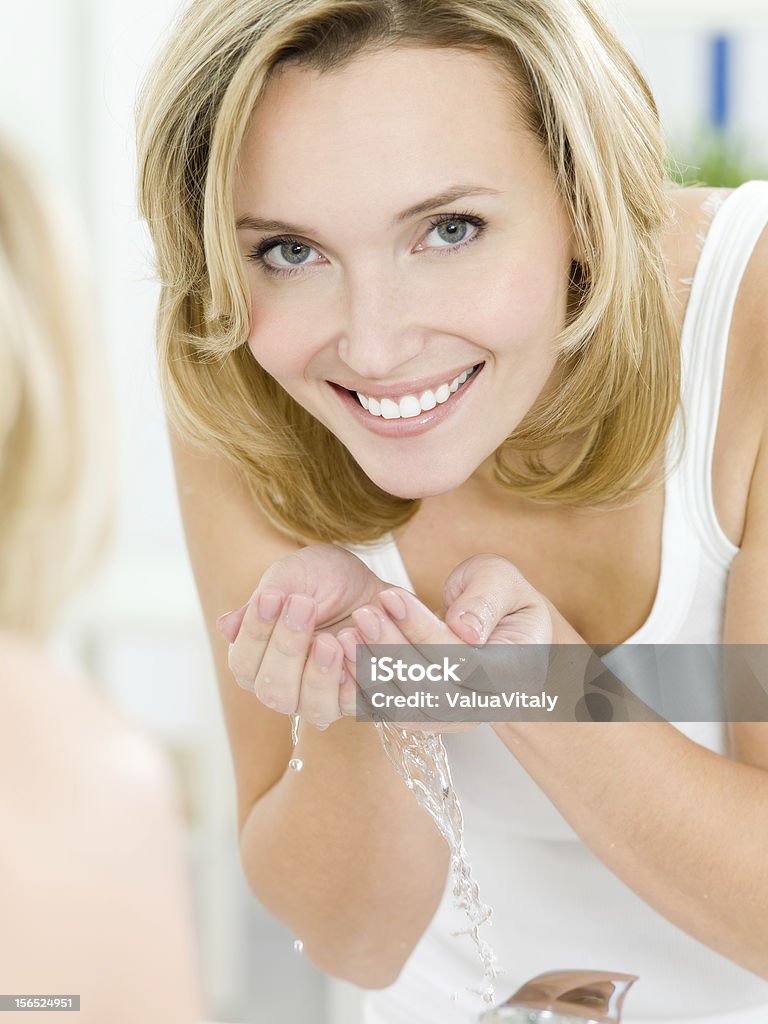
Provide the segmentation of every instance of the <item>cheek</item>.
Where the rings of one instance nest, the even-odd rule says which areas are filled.
[[[300,313],[295,304],[291,307],[251,296],[251,325],[247,344],[253,356],[263,369],[278,380],[293,377],[301,374],[311,354],[307,340],[312,336],[307,319]]]
[[[522,357],[527,349],[540,353],[545,345],[556,336],[564,326],[567,306],[567,270],[562,277],[550,267],[531,261],[506,270],[492,285],[475,293],[473,306],[489,334],[488,343],[502,351],[513,350]]]

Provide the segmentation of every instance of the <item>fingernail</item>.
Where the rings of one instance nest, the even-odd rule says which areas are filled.
[[[355,611],[352,615],[353,620],[362,633],[365,638],[370,641],[375,642],[379,640],[381,635],[381,621],[376,613],[370,608],[365,607]]]
[[[216,621],[216,627],[219,632],[225,634],[227,626],[230,622],[237,614],[237,610],[222,614]]]
[[[479,618],[473,612],[461,612],[459,616],[464,626],[473,633],[477,642],[482,642],[484,629],[483,624]]]
[[[312,657],[314,662],[320,669],[325,670],[331,667],[335,659],[337,649],[331,640],[323,636],[319,636],[315,638],[312,649]]]
[[[405,619],[407,615],[407,610],[405,602],[399,593],[391,591],[384,591],[379,594],[379,600],[388,613],[396,620],[401,621]]]
[[[257,599],[257,609],[260,619],[265,622],[273,622],[278,616],[284,595],[280,593],[270,592],[260,592]]]
[[[284,622],[292,629],[298,630],[303,629],[308,625],[311,619],[315,608],[315,601],[307,595],[299,594],[294,594],[289,597],[284,614]]]
[[[357,640],[356,636],[353,632],[350,631],[337,634],[337,637],[343,648],[347,660],[353,663],[356,662],[356,652]]]

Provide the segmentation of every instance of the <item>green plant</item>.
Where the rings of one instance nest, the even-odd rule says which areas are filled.
[[[747,180],[768,178],[768,167],[764,158],[755,155],[750,144],[726,131],[710,128],[701,130],[692,140],[679,146],[670,146],[681,156],[670,156],[667,162],[669,177],[675,182],[685,186],[694,185],[708,185],[712,187],[736,187]]]

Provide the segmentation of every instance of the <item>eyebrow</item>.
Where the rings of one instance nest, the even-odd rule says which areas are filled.
[[[502,194],[499,190],[479,185],[457,184],[431,196],[400,212],[393,218],[392,225],[395,226],[428,212],[433,208],[449,204],[461,198],[473,195],[492,195],[497,196]],[[236,230],[285,231],[298,234],[313,235],[320,234],[311,228],[292,225],[282,221],[265,219],[245,215],[236,222]]]

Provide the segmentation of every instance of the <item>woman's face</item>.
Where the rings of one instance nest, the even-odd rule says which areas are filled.
[[[569,222],[541,148],[523,125],[502,74],[487,58],[459,50],[402,48],[362,55],[339,72],[325,73],[286,67],[272,81],[252,116],[242,148],[235,200],[238,235],[253,311],[248,345],[257,361],[291,396],[337,436],[376,485],[397,496],[415,498],[450,492],[474,474],[525,416],[554,369],[553,339],[564,325],[570,264],[575,255]],[[481,364],[482,368],[453,390],[457,376]]]

